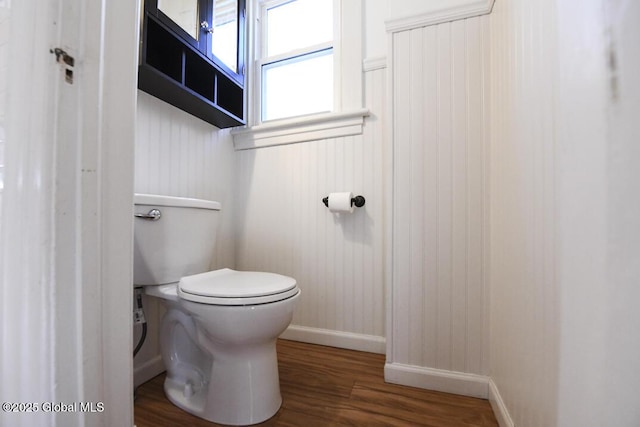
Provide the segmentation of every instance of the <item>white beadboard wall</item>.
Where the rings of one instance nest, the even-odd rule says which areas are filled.
[[[212,267],[234,267],[234,238],[233,234],[234,212],[234,149],[228,130],[221,130],[162,101],[138,90],[138,107],[135,176],[135,192],[197,198],[219,201],[222,205],[221,218],[216,255]]]
[[[482,16],[392,33],[393,73],[391,84],[393,93],[393,272],[391,298],[390,326],[385,376],[388,381],[486,398],[488,387],[488,283],[485,266],[488,249],[488,125],[488,67],[489,29],[487,16]]]
[[[492,400],[495,407],[509,409],[501,425],[542,426],[556,426],[558,324],[557,311],[559,297],[555,277],[556,248],[554,242],[555,228],[554,221],[556,177],[554,171],[554,117],[555,29],[555,1],[539,1],[514,0],[496,2],[490,18],[492,51],[491,56],[491,199],[491,358]],[[497,415],[503,417],[504,411],[496,410]]]
[[[384,267],[383,216],[385,204],[383,189],[383,118],[385,111],[385,67],[364,73],[366,106],[372,113],[366,118],[363,134],[359,135],[241,151],[237,151],[237,255],[238,269],[268,271],[289,275],[297,279],[302,292],[291,327],[285,332],[285,337],[310,342],[384,353],[385,319],[383,271]],[[335,191],[351,191],[366,197],[366,205],[349,215],[333,215],[322,203],[322,198]]]
[[[221,130],[143,92],[138,90],[137,131],[135,147],[135,192],[216,200],[222,203],[220,228],[218,232],[216,253],[212,262],[211,268],[235,267],[234,206],[234,149],[228,130]],[[135,385],[139,384],[153,377],[163,370],[159,352],[158,333],[159,323],[164,311],[155,299],[144,297],[144,304],[148,325],[147,341],[135,359]],[[140,335],[140,327],[135,327],[134,346]]]

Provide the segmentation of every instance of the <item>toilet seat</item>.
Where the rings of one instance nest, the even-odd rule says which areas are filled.
[[[178,296],[185,300],[204,304],[234,306],[243,305],[253,305],[270,303],[290,298],[299,292],[295,279],[278,274],[261,272],[241,272],[226,268],[199,274],[182,277],[178,284]]]

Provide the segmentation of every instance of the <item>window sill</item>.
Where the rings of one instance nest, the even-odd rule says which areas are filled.
[[[235,150],[242,150],[304,142],[316,140],[362,134],[364,119],[370,113],[366,108],[352,111],[337,113],[325,113],[302,117],[274,121],[251,127],[237,128],[231,132]]]

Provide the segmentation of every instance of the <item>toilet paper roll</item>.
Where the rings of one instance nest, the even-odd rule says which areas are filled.
[[[351,205],[351,201],[354,196],[351,192],[337,192],[335,193],[330,193],[328,197],[328,207],[330,211],[336,213],[351,213],[354,211],[354,207]]]

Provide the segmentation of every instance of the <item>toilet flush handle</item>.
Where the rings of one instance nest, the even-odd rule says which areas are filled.
[[[161,217],[161,211],[157,209],[152,209],[147,214],[139,213],[135,213],[134,215],[136,218],[140,218],[148,220],[155,221],[159,220]]]

